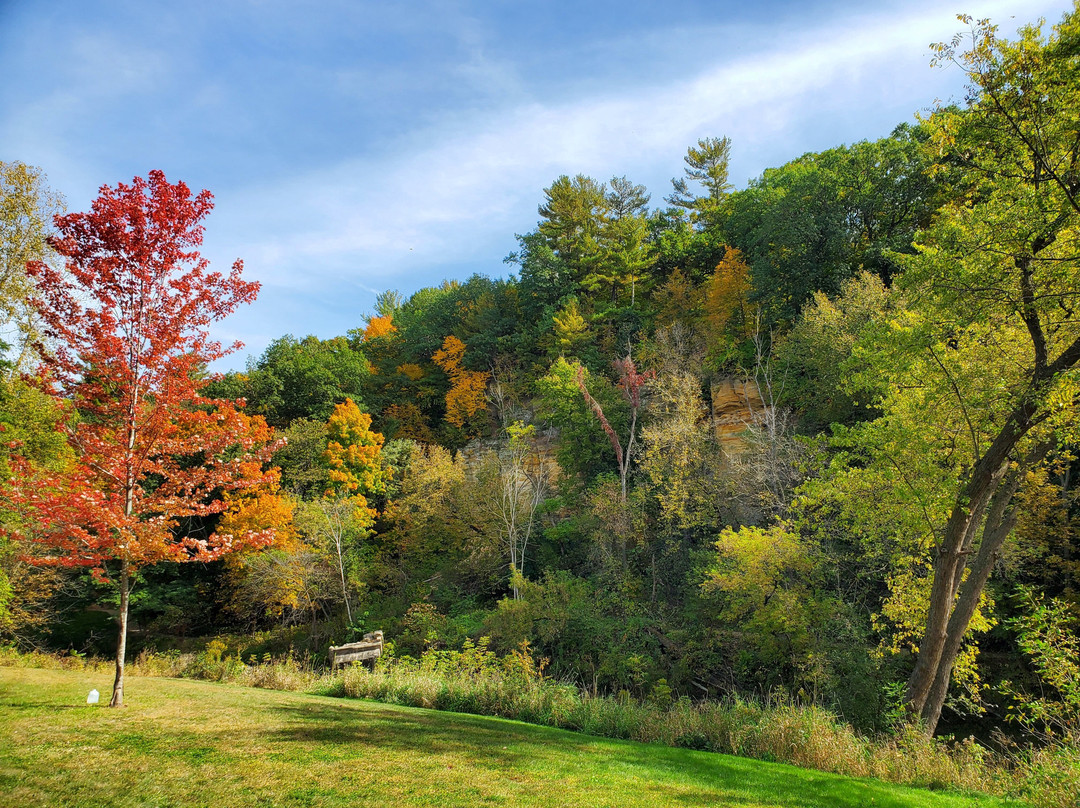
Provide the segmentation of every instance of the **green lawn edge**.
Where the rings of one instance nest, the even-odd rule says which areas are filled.
[[[193,806],[462,806],[485,805],[544,806],[682,806],[907,808],[1022,805],[990,797],[930,791],[719,754],[602,738],[510,720],[371,702],[180,679],[128,678],[124,709],[86,706],[88,690],[111,691],[111,677],[101,672],[0,668],[0,806],[74,806],[186,808]]]

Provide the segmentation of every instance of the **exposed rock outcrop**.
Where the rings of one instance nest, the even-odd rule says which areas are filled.
[[[766,407],[756,381],[730,377],[711,383],[712,405],[711,410],[713,426],[718,440],[726,452],[737,452],[744,447],[743,432],[759,417]]]

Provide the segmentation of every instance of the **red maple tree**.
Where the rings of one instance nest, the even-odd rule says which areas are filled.
[[[29,265],[47,345],[40,382],[54,395],[71,403],[78,416],[64,427],[79,458],[74,469],[62,475],[34,474],[25,463],[12,481],[15,500],[35,525],[26,535],[38,563],[90,567],[100,576],[115,576],[121,597],[113,706],[122,705],[129,595],[134,571],[161,561],[209,561],[244,546],[269,542],[273,537],[264,533],[199,535],[191,530],[226,508],[222,493],[260,484],[267,478],[262,469],[273,448],[271,431],[261,418],[249,418],[232,402],[201,397],[204,365],[241,347],[239,343],[226,347],[208,337],[208,325],[254,299],[260,285],[241,279],[242,262],[238,260],[226,276],[210,270],[198,251],[203,235],[202,221],[213,208],[212,195],[205,190],[194,197],[185,183],[169,183],[160,170],[127,185],[103,186],[90,211],[57,217],[53,249],[66,260],[63,271],[40,262]]]

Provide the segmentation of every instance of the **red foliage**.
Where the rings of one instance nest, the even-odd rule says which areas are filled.
[[[624,397],[630,405],[633,411],[637,411],[641,404],[641,394],[647,382],[655,377],[655,371],[650,370],[643,373],[638,371],[636,365],[629,354],[623,359],[618,359],[613,362],[613,366],[619,374],[618,386]]]
[[[631,417],[625,451],[619,437],[605,415],[600,404],[589,392],[585,383],[584,368],[578,365],[575,381],[587,404],[599,420],[613,447],[620,472],[621,493],[622,501],[626,501],[628,469],[633,456],[636,440],[636,428],[641,402],[641,396],[647,382],[655,377],[655,371],[639,372],[630,354],[623,359],[617,359],[612,363],[619,376],[618,387],[630,407]]]
[[[589,393],[585,381],[585,368],[579,365],[576,370],[575,381],[587,404],[600,422],[612,445],[616,455],[618,465],[621,470],[624,463],[623,450],[620,439],[605,415],[599,402]]]
[[[234,350],[209,339],[206,327],[257,296],[258,284],[241,280],[242,263],[237,261],[228,275],[212,272],[197,251],[203,236],[202,221],[213,207],[208,190],[193,197],[184,183],[169,184],[160,170],[129,185],[103,186],[90,211],[57,217],[53,248],[66,259],[63,272],[40,262],[29,265],[47,344],[56,347],[46,360],[42,380],[47,390],[72,402],[81,417],[67,430],[78,457],[73,473],[31,478],[24,463],[14,481],[15,499],[37,522],[27,538],[38,544],[38,562],[102,568],[105,561],[121,560],[125,578],[131,569],[160,561],[211,560],[243,545],[269,542],[271,535],[193,537],[181,530],[186,517],[204,517],[224,511],[223,492],[259,484],[266,478],[261,468],[273,448],[271,431],[261,418],[247,418],[233,403],[200,397],[202,367]]]

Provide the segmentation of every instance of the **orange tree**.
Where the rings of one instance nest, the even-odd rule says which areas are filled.
[[[227,507],[222,494],[264,482],[263,464],[273,448],[272,433],[261,418],[249,419],[229,401],[202,398],[201,368],[240,346],[225,347],[209,338],[208,325],[255,298],[259,285],[241,279],[242,263],[238,260],[227,275],[211,271],[198,251],[213,196],[206,190],[194,196],[183,182],[171,184],[159,170],[128,185],[103,186],[89,212],[56,217],[52,247],[65,261],[64,270],[39,262],[28,264],[44,336],[55,349],[45,357],[40,383],[54,396],[71,401],[80,416],[73,425],[62,424],[78,456],[68,473],[31,472],[27,464],[16,470],[12,497],[34,527],[26,536],[36,548],[32,559],[43,564],[90,567],[98,576],[115,576],[120,595],[119,628],[112,707],[122,705],[129,596],[133,574],[140,568],[162,561],[210,561],[246,545],[270,541],[270,531],[196,535],[186,526],[204,523]]]
[[[451,380],[451,387],[446,394],[446,420],[455,427],[463,428],[467,420],[486,407],[486,389],[491,373],[468,370],[462,365],[466,347],[463,342],[455,336],[451,335],[446,337],[441,348],[432,355],[433,362],[445,371]]]

